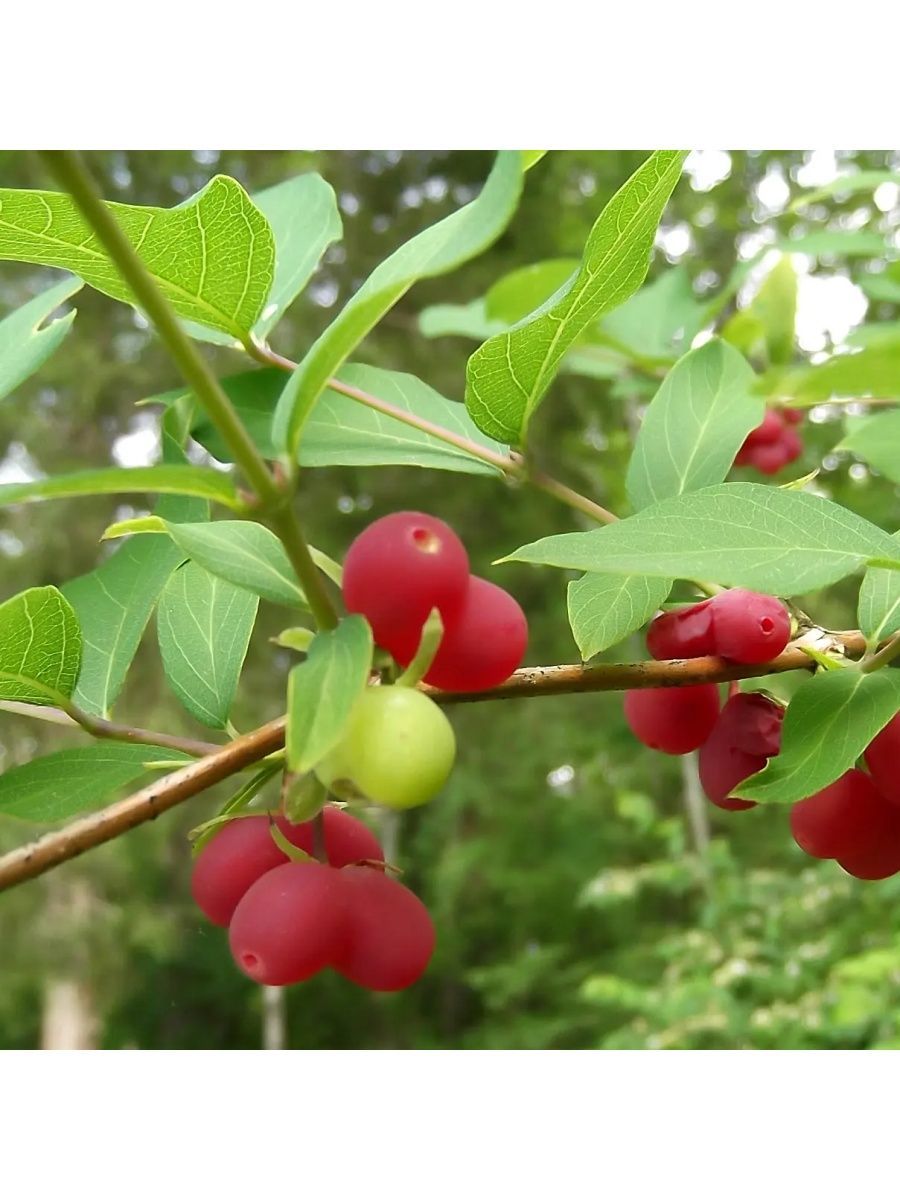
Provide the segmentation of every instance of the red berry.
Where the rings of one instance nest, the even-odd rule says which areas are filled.
[[[227,926],[238,903],[251,886],[264,874],[289,860],[273,839],[268,815],[235,818],[223,827],[202,850],[194,865],[191,884],[194,899],[209,920],[220,926]],[[341,809],[328,805],[323,812],[326,853],[332,866],[339,867],[366,859],[382,860],[383,852],[377,838],[363,823]],[[278,814],[274,819],[280,830],[291,843],[311,854],[313,850],[313,829],[311,821],[294,825]]]
[[[781,410],[781,414],[785,422],[789,425],[795,426],[801,424],[805,417],[805,411],[796,408],[786,407]]]
[[[288,860],[272,839],[267,815],[235,818],[223,827],[202,849],[193,867],[191,889],[195,901],[210,921],[217,925],[227,926],[238,903],[251,886],[265,873]]]
[[[750,464],[762,473],[769,475],[775,475],[789,462],[789,452],[781,440],[776,443],[751,447],[748,452],[748,460]]]
[[[759,693],[738,693],[727,701],[711,734],[700,749],[698,764],[701,784],[705,793],[713,804],[732,811],[746,810],[755,806],[755,802],[728,796],[741,782],[760,771],[780,747],[781,707]]]
[[[894,804],[900,805],[900,714],[897,714],[876,736],[866,749],[864,757],[873,779],[880,792]]]
[[[399,658],[411,659],[418,644],[423,624],[432,608],[437,607],[447,625],[457,616],[465,600],[469,577],[468,557],[462,543],[450,527],[437,518],[417,512],[398,512],[377,520],[353,541],[345,559],[342,588],[344,601],[349,612],[363,614],[371,625],[376,642]]]
[[[698,657],[715,653],[712,637],[712,614],[709,600],[705,600],[689,607],[661,614],[652,621],[647,632],[647,646],[652,657],[656,660]]]
[[[713,640],[716,654],[735,662],[752,664],[770,661],[782,652],[790,639],[791,627],[790,617],[784,604],[777,598],[739,588],[734,588],[716,595],[710,602]]]
[[[289,862],[273,869],[256,881],[240,901],[230,922],[229,941],[234,959],[241,970],[258,983],[276,986],[284,986],[304,981],[334,963],[344,951],[347,933],[347,922],[344,900],[345,890],[342,873],[332,867],[314,862]],[[385,878],[380,872],[369,871],[374,878]]]
[[[340,872],[343,888],[346,934],[343,949],[334,962],[335,969],[360,986],[377,991],[396,991],[414,984],[425,971],[434,949],[435,931],[427,910],[419,898],[391,876],[361,867],[350,866]]]
[[[842,858],[853,860],[871,853],[889,837],[898,812],[880,794],[869,776],[853,768],[822,790],[793,805],[790,817],[791,830],[795,841],[810,856],[821,859]]]
[[[878,843],[854,854],[842,854],[837,860],[839,865],[849,874],[863,880],[878,880],[890,877],[900,872],[900,814],[895,810],[892,814],[889,828]]]
[[[485,690],[503,683],[521,663],[527,646],[528,628],[526,617],[516,600],[507,592],[491,582],[472,575],[461,611],[445,630],[439,649],[424,679],[426,683],[448,691],[460,692]],[[398,659],[404,666],[410,661],[411,654]]]
[[[641,742],[651,748],[669,754],[678,755],[690,752],[703,744],[715,725],[719,711],[719,697],[717,687],[711,683],[696,686],[631,690],[626,693],[624,701],[625,717],[632,731]]]
[[[793,462],[800,457],[803,451],[803,443],[801,437],[794,428],[787,428],[783,435],[780,444],[785,456],[785,462],[788,464]]]
[[[745,440],[744,446],[749,447],[776,443],[781,440],[785,428],[785,424],[782,415],[773,409],[767,409],[762,422],[750,432]]]

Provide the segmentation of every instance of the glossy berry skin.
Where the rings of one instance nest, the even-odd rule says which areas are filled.
[[[710,602],[714,653],[731,661],[748,664],[767,662],[781,653],[790,639],[791,623],[787,608],[778,598],[739,588],[733,588],[714,596]]]
[[[342,873],[335,868],[314,862],[289,862],[272,869],[255,882],[237,905],[229,927],[229,942],[235,962],[242,971],[258,983],[274,986],[286,986],[304,981],[335,962],[344,951],[347,933]],[[372,876],[384,878],[379,872],[371,871]]]
[[[861,880],[873,881],[888,878],[900,872],[900,813],[895,809],[892,815],[889,828],[883,835],[879,842],[853,854],[842,854],[837,860],[838,864],[849,874]]]
[[[341,871],[346,928],[344,947],[334,963],[336,969],[347,978],[367,989],[388,992],[400,990],[416,982],[427,968],[435,946],[435,931],[426,908],[415,895],[391,876],[362,867],[348,867]]]
[[[667,754],[678,755],[688,753],[702,745],[714,727],[719,713],[719,695],[715,684],[702,684],[697,686],[631,690],[626,693],[624,701],[624,713],[632,732],[644,745]]]
[[[791,830],[795,841],[807,854],[819,859],[844,858],[851,860],[870,854],[888,838],[898,811],[880,794],[869,776],[854,768],[817,793],[793,805],[790,817]]]
[[[191,884],[194,900],[210,921],[217,925],[227,926],[240,899],[263,874],[289,861],[272,838],[269,815],[238,817],[223,827],[204,847],[194,863]],[[383,860],[383,852],[375,835],[361,822],[341,809],[327,805],[322,814],[327,857],[332,866],[339,867],[366,859]],[[292,824],[279,814],[274,822],[289,841],[309,854],[313,854],[313,827],[311,822]]]
[[[661,614],[652,621],[647,632],[647,646],[652,657],[658,660],[695,658],[715,653],[712,632],[712,613],[708,599],[688,607]]]
[[[455,757],[455,738],[451,725],[440,708],[424,693],[413,688],[397,686],[366,687],[351,716],[346,733],[339,745],[315,768],[319,779],[337,795],[356,793],[387,807],[405,809],[426,803],[441,789],[449,776]]]
[[[864,758],[874,781],[881,793],[894,804],[900,805],[900,714],[897,714],[876,736],[865,751]]]
[[[469,574],[468,556],[461,541],[449,526],[435,517],[416,512],[397,512],[374,522],[355,539],[348,550],[344,565],[342,591],[347,611],[364,615],[372,628],[375,641],[400,659],[410,660],[418,644],[423,624],[432,608],[437,607],[448,626],[463,606],[468,586]]]
[[[709,800],[718,807],[731,811],[747,810],[756,806],[754,801],[733,798],[729,795],[741,782],[760,771],[780,747],[781,721],[784,712],[779,705],[758,693],[738,693],[727,701],[712,733],[700,749],[698,762],[701,785]]]
[[[481,691],[494,687],[505,681],[521,663],[527,646],[528,628],[526,617],[516,600],[502,588],[482,578],[471,576],[463,607],[452,624],[446,628],[436,655],[424,678],[426,683],[444,690],[456,692]],[[404,666],[410,659],[401,659]]]

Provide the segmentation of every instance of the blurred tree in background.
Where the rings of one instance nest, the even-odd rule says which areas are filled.
[[[620,695],[601,694],[453,708],[461,757],[440,800],[381,831],[397,845],[393,856],[434,915],[440,941],[423,983],[398,996],[372,996],[333,976],[286,992],[286,1045],[297,1048],[818,1048],[900,1046],[900,940],[889,917],[900,879],[870,886],[849,879],[832,863],[810,864],[789,838],[785,809],[763,807],[734,817],[697,800],[690,766],[645,753],[623,724]],[[82,1042],[110,1048],[254,1048],[262,1045],[265,993],[233,970],[224,934],[204,922],[189,897],[188,829],[212,813],[220,790],[0,898],[0,1048],[25,1048],[58,1041],[60,1020],[74,1019]],[[490,167],[487,152],[161,152],[94,153],[90,160],[108,198],[143,204],[176,205],[218,173],[233,175],[251,192],[313,168],[339,195],[345,233],[275,334],[275,347],[297,359],[379,261],[404,240],[476,195]],[[116,462],[134,466],[153,457],[156,415],[134,402],[179,383],[162,349],[131,310],[86,289],[77,298],[79,317],[65,349],[0,409],[0,480]],[[577,517],[548,497],[481,477],[395,468],[307,471],[300,504],[314,543],[338,558],[367,522],[396,508],[420,508],[450,521],[464,536],[476,571],[504,583],[524,605],[532,627],[528,663],[577,659],[566,620],[564,574],[490,562],[517,543],[577,527]],[[694,156],[666,212],[649,278],[674,262],[684,262],[700,295],[712,294],[736,265],[776,238],[821,225],[894,231],[900,210],[866,193],[791,214],[789,191],[825,180],[839,168],[896,166],[888,151],[813,156],[800,152],[702,152]],[[521,206],[505,235],[486,253],[453,274],[415,286],[365,342],[356,360],[415,373],[447,397],[461,399],[470,340],[422,337],[417,316],[426,306],[475,300],[505,271],[541,259],[578,254],[602,205],[645,156],[642,152],[554,151],[530,173]],[[624,471],[647,382],[561,376],[536,419],[546,467],[614,510],[625,508]],[[106,497],[0,513],[0,599],[31,584],[60,584],[94,566],[106,551],[97,541],[107,523],[135,512]],[[822,489],[888,529],[900,526],[897,489],[829,450],[839,438],[830,413],[814,411],[798,476],[823,460]],[[846,261],[809,259],[801,280],[801,345],[809,352],[830,348],[867,310]],[[281,626],[264,604],[234,718],[242,731],[278,715],[290,659],[265,643]],[[168,692],[155,655],[138,658],[120,705],[121,718],[160,728],[186,728],[188,720]],[[4,714],[0,735],[3,768],[80,739],[52,727]],[[3,264],[0,314],[26,302],[54,277],[51,272]],[[848,579],[816,607],[817,620],[837,629],[854,625],[854,587]],[[35,159],[3,151],[0,181],[10,187],[48,186]],[[27,827],[0,822],[0,850],[23,840]],[[236,355],[216,348],[220,373],[242,369]],[[635,637],[606,657],[644,657]],[[873,301],[869,319],[897,317],[893,305]],[[873,264],[852,260],[856,276]]]

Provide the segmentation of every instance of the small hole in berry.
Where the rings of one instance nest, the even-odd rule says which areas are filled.
[[[762,633],[768,635],[774,632],[775,624],[772,618],[768,617],[762,617],[759,623]]]
[[[259,965],[259,959],[257,955],[251,952],[246,952],[242,954],[241,959],[242,965],[249,971],[255,970]]]
[[[434,554],[438,552],[440,548],[440,538],[430,530],[420,527],[412,530],[411,537],[415,546],[424,553],[430,554]]]

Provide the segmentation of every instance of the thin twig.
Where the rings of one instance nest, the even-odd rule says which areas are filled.
[[[83,817],[67,826],[0,858],[0,891],[37,876],[63,862],[112,839],[280,749],[284,745],[285,717],[281,717],[99,812]],[[643,662],[631,664],[569,665],[523,668],[497,689],[476,693],[446,693],[426,689],[440,705],[518,698],[722,682],[816,667],[804,651],[794,644],[770,663],[749,665],[733,664],[717,658]],[[849,653],[863,653],[866,639],[857,630],[833,636]]]
[[[221,744],[183,737],[130,726],[90,715],[73,706],[67,711],[57,708],[33,705],[10,701],[0,701],[0,710],[73,729],[82,729],[96,738],[160,747],[181,751],[196,757],[202,757],[221,749]]]
[[[861,669],[863,673],[870,673],[878,670],[888,665],[900,654],[900,633],[897,633],[873,655],[862,662]]]

